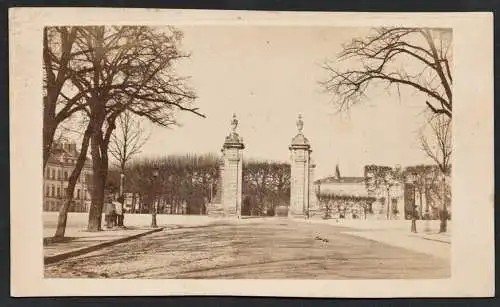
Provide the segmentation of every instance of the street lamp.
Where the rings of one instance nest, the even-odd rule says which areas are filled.
[[[390,190],[393,185],[393,179],[391,175],[392,174],[386,173],[384,178],[385,180],[387,196],[387,207],[386,216],[387,220],[390,220],[391,215],[390,198]]]
[[[425,178],[426,178],[425,182],[426,188],[425,192],[426,200],[425,198],[426,203],[426,207],[424,216],[425,216],[424,232],[428,233],[431,231],[430,222],[431,217],[430,214],[429,209],[429,205],[428,192],[433,178],[433,174],[429,172],[428,171]]]
[[[153,228],[157,228],[157,220],[156,218],[157,212],[156,195],[156,181],[159,174],[159,172],[157,168],[154,168],[152,172],[153,182],[152,202],[151,206],[152,218],[151,227]]]
[[[123,171],[120,175],[120,196],[123,196],[124,184],[125,173],[124,175]]]
[[[415,174],[411,173],[407,176],[407,183],[412,184],[413,198],[412,196],[413,201],[411,205],[412,205],[411,221],[411,232],[413,233],[417,233],[416,224],[416,217],[417,211],[416,213],[415,194],[414,190],[415,178]]]

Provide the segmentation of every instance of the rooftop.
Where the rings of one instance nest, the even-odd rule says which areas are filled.
[[[80,153],[76,149],[76,144],[70,144],[73,146],[65,146],[61,144],[54,144],[54,146],[47,162],[48,165],[66,165],[68,166],[76,164],[76,160],[78,159]],[[87,157],[85,163],[84,167],[91,167],[91,159]]]
[[[344,184],[342,183],[351,184],[356,183],[361,184],[365,182],[365,178],[363,177],[342,177],[330,176],[320,179],[317,180],[313,183],[318,184],[324,184],[333,183]]]

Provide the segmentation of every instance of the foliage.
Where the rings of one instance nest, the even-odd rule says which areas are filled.
[[[289,206],[290,190],[290,166],[288,163],[269,161],[248,160],[243,162],[243,194],[249,196],[248,201],[250,208],[248,208],[248,214],[253,215],[262,215],[265,210],[272,210],[276,207],[282,205]]]
[[[142,194],[146,206],[150,204],[153,193],[160,201],[159,212],[171,213],[166,208],[167,204],[172,207],[172,211],[176,212],[184,202],[187,206],[188,213],[195,214],[205,213],[205,206],[218,192],[220,178],[219,168],[221,160],[216,154],[205,154],[203,155],[173,155],[157,158],[133,160],[127,169],[125,180],[125,191]],[[262,215],[266,210],[268,215],[279,205],[288,205],[290,189],[290,167],[287,163],[264,161],[251,160],[243,162],[243,210],[245,214]],[[119,169],[110,172],[109,188],[116,187],[119,183]],[[157,169],[159,174],[155,183],[152,176],[153,169]]]
[[[329,201],[353,202],[356,202],[370,204],[376,201],[376,198],[371,196],[367,196],[347,195],[338,195],[334,193],[326,192],[327,193],[323,192],[317,195],[318,199],[322,202]]]
[[[400,184],[403,178],[403,174],[401,168],[398,166],[393,168],[388,166],[370,165],[365,165],[364,170],[365,184],[368,191],[374,193],[380,189],[389,189],[393,186]]]
[[[134,160],[128,168],[125,178],[125,191],[139,193],[144,197],[145,205],[149,205],[152,201],[153,196],[160,200],[159,212],[167,212],[166,205],[171,206],[173,212],[177,212],[185,202],[187,205],[187,213],[198,214],[203,213],[205,209],[203,206],[210,201],[210,196],[215,195],[219,178],[219,158],[213,154],[206,154],[204,155],[172,155],[158,158]],[[155,179],[152,175],[154,169],[158,170],[158,177]]]

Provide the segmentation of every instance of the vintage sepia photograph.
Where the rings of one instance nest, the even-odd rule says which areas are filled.
[[[11,181],[11,227],[12,293],[22,296],[125,295],[219,295],[333,297],[383,297],[488,296],[494,292],[493,169],[493,123],[492,18],[486,14],[386,14],[243,12],[93,9],[30,9],[11,11]]]
[[[451,170],[452,144],[453,30],[448,28],[377,27],[373,28],[231,26],[103,26],[46,26],[43,31],[43,147],[44,181],[43,213],[45,277],[53,278],[314,279],[402,279],[449,278],[452,216]]]

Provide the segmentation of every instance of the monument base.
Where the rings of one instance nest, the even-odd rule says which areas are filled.
[[[301,212],[289,212],[288,217],[292,219],[307,219],[307,215],[305,213]]]
[[[221,204],[209,204],[207,210],[207,215],[210,217],[224,218],[228,218],[233,219],[240,218],[241,216],[237,214],[237,212],[235,208],[229,209],[224,209],[223,205]]]
[[[211,217],[224,217],[225,215],[224,209],[222,206],[222,204],[218,204],[212,203],[207,205],[207,215]]]

